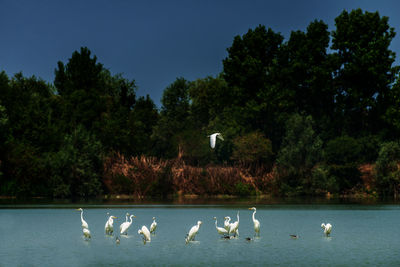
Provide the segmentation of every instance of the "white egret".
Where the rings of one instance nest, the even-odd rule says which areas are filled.
[[[260,223],[256,218],[255,220],[256,208],[254,207],[248,209],[250,210],[254,210],[253,214],[252,215],[253,224],[254,224],[255,235],[259,236],[260,234]]]
[[[230,224],[230,220],[232,219],[228,216],[224,217],[225,221],[224,222],[224,227],[229,233]]]
[[[236,222],[230,224],[229,230],[229,234],[233,233],[235,237],[238,236],[239,236],[239,229],[238,231],[239,223],[239,212],[238,210],[237,217],[237,221],[234,221]]]
[[[113,225],[114,219],[118,218],[114,216],[109,216],[109,217],[105,225],[105,233],[108,235],[112,235],[113,233]]]
[[[84,237],[90,239],[91,238],[91,234],[89,229],[87,228],[82,228]]]
[[[129,213],[126,213],[126,222],[128,222]]]
[[[127,235],[127,231],[130,226],[131,226],[132,222],[132,217],[135,217],[136,219],[136,216],[132,214],[131,216],[130,214],[130,220],[129,222],[125,222],[120,225],[120,232],[121,236],[122,234]]]
[[[214,149],[216,144],[216,140],[217,136],[220,140],[224,141],[223,137],[222,137],[221,133],[216,133],[212,134],[208,136],[210,139],[210,144],[211,148],[213,148]]]
[[[290,234],[290,237],[293,239],[297,239],[300,237],[298,235]]]
[[[228,230],[226,230],[226,229],[222,227],[218,227],[217,224],[217,219],[218,218],[214,217],[215,222],[215,226],[217,230],[218,234],[223,235],[228,235]]]
[[[89,228],[87,223],[83,218],[83,210],[84,209],[80,208],[78,209],[77,210],[77,211],[81,211],[81,216],[82,228],[86,228],[87,229]]]
[[[324,234],[327,236],[329,236],[331,232],[332,228],[332,225],[330,223],[324,224],[326,223],[322,223],[321,226],[321,228],[325,229],[324,230]]]
[[[141,234],[143,239],[144,244],[151,241],[150,232],[147,227],[143,225],[141,229],[138,230],[138,234]]]
[[[157,222],[154,220],[157,218],[153,217],[153,219],[152,217],[153,221],[150,227],[150,233],[155,234],[155,233],[157,226]]]
[[[197,234],[199,230],[200,226],[203,223],[200,221],[198,221],[197,224],[192,227],[187,235],[185,239],[186,243],[188,243],[190,241],[194,241],[195,237]]]

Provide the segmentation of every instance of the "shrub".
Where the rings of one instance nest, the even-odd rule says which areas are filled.
[[[47,155],[45,162],[51,176],[50,182],[54,197],[74,197],[85,198],[94,197],[102,193],[102,188],[100,180],[102,172],[102,144],[82,126],[78,126],[76,130],[71,134],[66,135],[59,151]]]
[[[333,193],[338,193],[339,191],[339,187],[336,180],[334,176],[330,175],[329,168],[328,166],[324,165],[317,165],[312,171],[312,194],[317,194],[315,195],[324,194],[328,192]]]
[[[247,134],[243,136],[237,137],[234,141],[234,149],[231,158],[233,160],[240,163],[245,166],[250,168],[254,174],[254,169],[263,165],[272,166],[272,156],[273,154],[271,141],[267,138],[260,132],[256,131]]]
[[[324,155],[329,168],[329,176],[336,181],[337,185],[336,189],[340,192],[347,191],[353,188],[362,182],[361,175],[358,166],[362,158],[361,156],[363,148],[358,140],[354,138],[347,136],[341,136],[329,141],[326,146]]]
[[[400,171],[399,167],[400,157],[400,146],[399,142],[388,142],[382,144],[380,148],[378,157],[376,162],[375,171],[376,181],[376,185],[380,193],[384,196],[391,195],[395,197],[398,197],[400,189]]]
[[[355,139],[351,137],[347,136],[342,136],[329,141],[328,140],[325,150],[325,157],[328,164],[336,164],[340,165],[358,162],[361,154],[362,148],[359,142]]]
[[[240,181],[238,181],[235,185],[235,195],[242,196],[248,196],[255,195],[256,193],[253,187],[252,187],[248,184],[244,183]]]

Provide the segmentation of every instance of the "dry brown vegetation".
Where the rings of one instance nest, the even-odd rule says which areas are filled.
[[[138,198],[160,196],[164,197],[174,195],[198,195],[205,196],[230,195],[278,194],[279,189],[276,185],[276,180],[278,176],[275,172],[277,168],[268,169],[249,167],[244,165],[226,166],[207,165],[203,167],[188,165],[184,160],[178,159],[172,159],[168,160],[142,156],[140,157],[126,157],[119,153],[114,153],[105,159],[104,164],[104,175],[103,181],[106,193],[113,195],[119,195],[123,194]],[[361,187],[363,191],[369,192],[374,186],[375,179],[373,174],[374,166],[370,164],[365,164],[358,167],[361,173],[362,183]]]
[[[148,196],[164,195],[164,193],[186,195],[190,194],[201,195],[218,195],[222,194],[231,195],[249,195],[268,191],[267,185],[272,184],[273,174],[261,171],[250,174],[249,170],[244,167],[238,166],[219,166],[209,165],[202,167],[188,165],[182,160],[164,160],[151,157],[133,157],[127,158],[123,155],[118,153],[113,153],[104,161],[104,183],[107,191],[111,194],[127,194],[140,198]]]

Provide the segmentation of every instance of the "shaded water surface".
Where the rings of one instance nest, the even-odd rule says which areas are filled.
[[[226,205],[164,205],[160,204],[142,205],[83,205],[75,204],[53,205],[0,205],[0,266],[220,266],[224,265],[235,266],[264,266],[269,265],[290,266],[400,266],[400,205],[364,205],[356,204],[324,205],[302,204],[278,205],[256,204],[257,210],[256,217],[261,223],[261,238],[253,238],[254,233],[250,210],[251,202]],[[107,212],[118,217],[114,223],[115,233],[124,220],[126,212],[136,215],[127,236],[121,236],[119,246],[115,241],[116,234],[112,237],[105,235],[104,230]],[[228,240],[221,239],[216,231],[213,217],[218,217],[218,225],[222,226],[224,216],[230,216],[235,222],[237,211],[240,211],[239,238]],[[158,223],[158,228],[150,243],[144,244],[137,232],[142,225],[150,226],[154,215]],[[203,222],[195,241],[186,245],[184,239],[187,232],[199,219]],[[84,217],[92,234],[91,241],[86,241],[82,235],[80,212],[76,211],[78,207],[84,207]],[[320,226],[323,221],[333,224],[333,229],[330,237],[325,237]],[[299,235],[298,239],[291,238],[290,234]],[[252,237],[253,241],[247,242],[245,237]]]

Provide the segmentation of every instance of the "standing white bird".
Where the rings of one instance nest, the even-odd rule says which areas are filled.
[[[228,216],[224,217],[225,221],[224,222],[224,227],[228,232],[229,233],[230,226],[230,222],[231,218]]]
[[[138,230],[138,234],[141,234],[143,239],[144,244],[151,241],[150,232],[147,227],[143,225],[141,229]]]
[[[126,222],[128,222],[129,213],[126,213]]]
[[[194,241],[195,237],[197,234],[199,230],[200,226],[203,223],[200,221],[198,221],[197,224],[192,227],[187,235],[185,239],[186,243],[186,244],[191,241]]]
[[[253,208],[249,208],[249,210],[254,210],[253,215],[252,213],[252,218],[254,225],[255,235],[260,236],[260,224],[259,220],[255,219],[256,209],[255,207],[251,207]]]
[[[329,236],[331,232],[332,228],[332,225],[330,223],[324,224],[326,223],[322,223],[321,226],[321,228],[325,229],[324,230],[324,234],[327,236]]]
[[[223,137],[222,137],[221,133],[216,133],[212,134],[208,136],[210,139],[210,144],[211,148],[213,148],[214,149],[216,144],[216,140],[217,136],[220,140],[224,141]]]
[[[91,238],[91,234],[89,229],[87,228],[82,228],[84,237],[90,239]]]
[[[155,234],[155,233],[157,226],[157,222],[154,220],[157,218],[153,217],[153,219],[152,217],[153,221],[150,227],[150,233]]]
[[[80,208],[78,209],[77,210],[77,211],[81,211],[81,216],[82,228],[84,228],[88,229],[89,227],[87,223],[83,218],[83,210],[84,209]]]
[[[137,217],[133,215],[133,214],[131,215],[130,216],[130,220],[129,222],[125,222],[120,225],[120,234],[123,235],[121,234],[127,235],[127,231],[130,226],[131,226],[132,222],[132,217],[136,217],[135,218]]]
[[[236,222],[230,224],[229,234],[234,234],[235,238],[237,236],[239,236],[239,229],[238,231],[239,223],[239,212],[238,210],[237,217],[237,221],[234,221]]]
[[[217,230],[218,234],[223,235],[228,235],[228,230],[226,230],[226,229],[222,227],[218,227],[217,224],[217,219],[218,218],[214,217],[215,222],[215,226]]]
[[[109,216],[109,217],[105,225],[105,233],[108,235],[112,235],[113,233],[113,225],[114,219],[118,218],[114,216]]]

